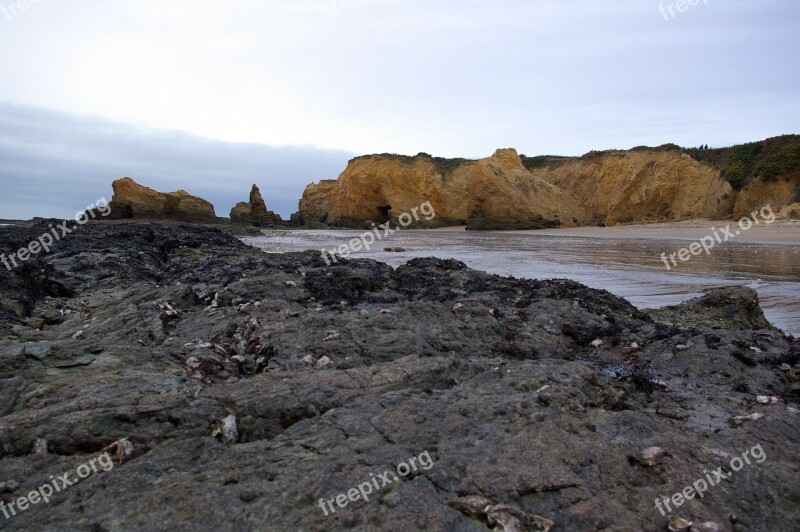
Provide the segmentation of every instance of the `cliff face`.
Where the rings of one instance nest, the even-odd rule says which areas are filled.
[[[575,200],[552,184],[531,174],[523,165],[516,150],[499,150],[491,157],[477,161],[460,161],[456,164],[445,164],[423,153],[412,158],[388,155],[367,156],[353,159],[338,180],[308,186],[300,203],[300,219],[333,225],[361,227],[365,222],[385,222],[430,201],[436,212],[436,219],[420,222],[421,226],[439,226],[469,223],[474,226],[527,228],[584,224],[588,221],[583,210]]]
[[[579,202],[593,223],[611,225],[619,223],[677,221],[695,218],[719,219],[729,216],[734,202],[735,193],[731,185],[722,178],[718,170],[705,166],[679,151],[647,151],[613,152],[573,159],[552,167],[532,169],[532,174],[545,180],[565,191]]]
[[[730,214],[735,198],[734,191],[717,170],[705,165],[678,151],[647,151],[613,152],[576,158],[550,158],[546,160],[522,159],[514,149],[499,150],[491,157],[477,161],[448,161],[421,154],[413,158],[389,155],[366,156],[352,160],[339,179],[308,186],[300,204],[300,218],[338,226],[360,227],[367,221],[383,222],[430,200],[438,215],[429,225],[467,225],[472,229],[515,229],[651,221],[675,221],[696,218],[723,218]]]
[[[116,219],[138,218],[143,219],[163,219],[187,222],[217,222],[218,220],[212,204],[201,198],[193,196],[182,190],[176,192],[162,193],[136,183],[133,179],[128,177],[112,182],[114,195],[110,203],[111,211],[109,218]]]
[[[620,223],[667,222],[701,218],[712,219],[740,218],[769,205],[780,218],[798,218],[800,209],[800,135],[784,135],[761,141],[724,148],[683,148],[670,144],[655,148],[641,147],[626,151],[591,152],[583,157],[521,157],[512,149],[499,150],[491,157],[477,161],[433,158],[425,154],[409,157],[394,155],[376,155],[355,158],[337,180],[308,186],[301,202],[297,219],[339,226],[361,226],[367,221],[387,221],[429,200],[439,216],[430,224],[441,225],[467,224],[470,229],[508,229],[579,225],[612,225]]]
[[[737,218],[748,215],[754,211],[768,204],[772,206],[774,212],[778,213],[794,202],[800,185],[800,176],[785,180],[773,181],[758,180],[742,189],[737,198],[733,210],[733,215]],[[794,217],[781,213],[780,217],[790,218]]]
[[[316,228],[326,226],[329,209],[330,211],[329,197],[336,183],[336,180],[324,180],[317,184],[311,184],[307,186],[301,199],[299,205],[299,212],[292,216],[292,222],[311,228]]]

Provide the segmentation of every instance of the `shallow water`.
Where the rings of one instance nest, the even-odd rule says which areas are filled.
[[[668,255],[689,244],[690,240],[574,237],[496,232],[480,233],[457,231],[408,231],[395,233],[373,247],[372,251],[353,253],[349,258],[369,258],[385,262],[396,267],[413,258],[433,256],[460,260],[472,268],[501,275],[535,279],[568,278],[595,288],[601,288],[625,298],[639,308],[654,308],[676,304],[700,295],[705,288],[729,285],[746,285],[757,290],[767,319],[787,333],[800,337],[800,245],[726,242],[712,250],[711,255],[695,256],[667,272],[661,257],[664,251]],[[282,252],[326,249],[331,250],[361,235],[360,231],[311,230],[307,231],[268,231],[263,237],[245,238],[245,242],[268,252]],[[402,247],[408,251],[400,253],[383,252],[384,247]]]

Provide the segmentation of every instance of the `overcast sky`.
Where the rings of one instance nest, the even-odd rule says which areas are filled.
[[[305,184],[338,175],[352,154],[389,152],[478,158],[500,147],[515,147],[525,154],[581,154],[590,150],[662,143],[726,145],[800,131],[800,3],[796,0],[702,0],[684,11],[659,0],[160,0],[40,0],[20,10],[19,0],[0,0],[0,218],[29,218],[36,215],[68,216],[103,195],[111,197],[110,181],[126,175],[161,191],[184,189],[210,200],[224,217],[236,201],[246,200],[250,184],[259,183],[268,205],[285,216],[294,211]]]

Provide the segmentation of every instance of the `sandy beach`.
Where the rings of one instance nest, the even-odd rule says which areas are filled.
[[[731,225],[731,230],[738,229],[738,221],[724,220],[693,220],[691,221],[650,224],[621,225],[609,227],[585,227],[533,230],[509,231],[505,233],[568,237],[603,238],[658,239],[669,239],[691,241],[700,239],[704,236],[712,234],[714,229],[719,229]],[[800,220],[778,220],[769,225],[762,221],[735,237],[735,241],[741,243],[789,244],[800,244]],[[465,225],[435,229],[435,231],[450,232],[466,231]]]

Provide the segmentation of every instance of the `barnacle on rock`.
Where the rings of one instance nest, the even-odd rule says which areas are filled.
[[[660,447],[650,447],[634,455],[632,458],[635,462],[648,467],[652,467],[658,464],[666,454],[666,450]]]
[[[45,439],[37,438],[34,442],[32,450],[32,454],[37,455],[44,455],[48,454],[48,443]]]
[[[216,427],[212,433],[212,437],[221,437],[223,442],[230,444],[237,443],[239,436],[237,425],[237,419],[232,413],[221,420],[216,422]]]
[[[125,462],[142,455],[144,450],[142,445],[137,447],[131,439],[127,438],[122,439],[118,440],[102,449],[103,452],[110,453],[114,455],[120,465]]]

